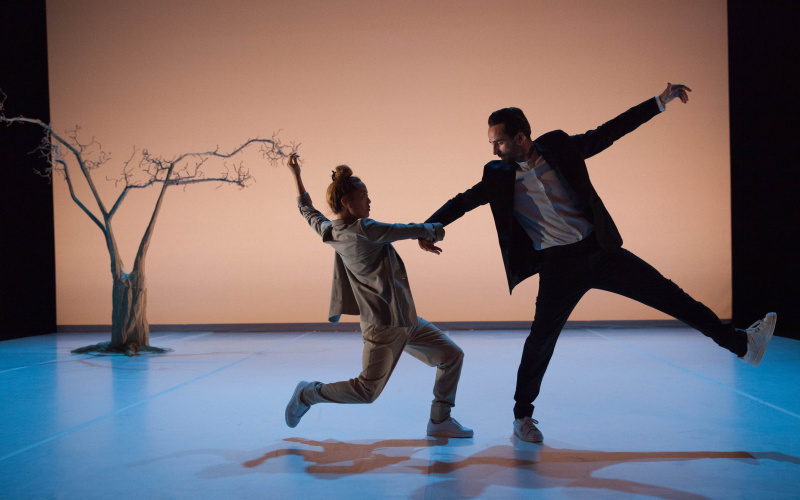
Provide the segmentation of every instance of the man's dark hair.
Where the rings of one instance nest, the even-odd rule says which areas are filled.
[[[521,131],[529,140],[531,137],[531,129],[528,121],[521,109],[513,107],[503,108],[492,113],[488,120],[488,125],[491,126],[502,124],[504,132],[511,138],[515,137]]]

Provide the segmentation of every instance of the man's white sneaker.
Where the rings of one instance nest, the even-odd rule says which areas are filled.
[[[762,360],[766,347],[773,335],[776,323],[777,317],[776,313],[768,313],[764,319],[757,321],[750,327],[746,330],[747,340],[747,352],[741,359],[745,362],[753,366],[758,366]]]
[[[293,394],[285,410],[285,420],[287,425],[292,428],[296,427],[304,414],[308,411],[310,407],[302,402],[300,396],[304,388],[309,385],[309,382],[301,381],[297,385]]]
[[[450,417],[439,423],[433,423],[433,421],[429,420],[427,426],[427,435],[432,437],[443,438],[469,438],[473,437],[473,430],[468,428],[464,427],[454,419]]]
[[[525,417],[520,419],[516,419],[513,424],[514,435],[522,441],[534,443],[541,443],[543,440],[543,435],[540,430],[536,427],[537,421],[530,417]]]

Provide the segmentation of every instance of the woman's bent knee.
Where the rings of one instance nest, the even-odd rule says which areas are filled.
[[[363,404],[370,404],[377,400],[383,390],[383,386],[378,386],[360,381],[359,382],[357,392]]]

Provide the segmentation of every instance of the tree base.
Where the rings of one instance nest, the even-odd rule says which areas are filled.
[[[111,342],[100,343],[75,349],[71,351],[74,354],[85,354],[112,355],[123,354],[126,356],[136,356],[139,354],[151,354],[155,355],[164,354],[174,351],[172,349],[149,346],[143,346],[133,343],[126,346],[118,347],[111,347]]]

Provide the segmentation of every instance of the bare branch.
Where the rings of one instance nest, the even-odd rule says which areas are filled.
[[[130,176],[124,176],[122,180],[126,183],[126,189],[143,189],[153,185],[167,183],[168,185],[183,186],[200,183],[213,182],[223,184],[233,184],[241,188],[247,187],[253,183],[254,179],[248,168],[242,162],[231,164],[223,163],[224,171],[217,175],[207,177],[202,168],[210,159],[215,158],[227,159],[233,157],[252,144],[261,144],[261,155],[266,158],[274,165],[283,160],[296,151],[298,146],[293,143],[286,145],[282,144],[275,133],[271,139],[249,139],[229,152],[221,153],[218,147],[211,151],[183,154],[168,160],[161,157],[152,156],[147,150],[143,150],[138,171],[146,175],[144,179],[135,183]]]
[[[85,175],[88,175],[88,170],[86,170],[83,164],[83,160],[78,149],[77,149],[53,131],[50,125],[45,123],[40,120],[22,117],[10,118],[0,115],[0,122],[9,124],[17,122],[22,123],[32,123],[42,128],[47,135],[38,149],[40,153],[50,161],[51,165],[43,175],[47,176],[51,176],[53,170],[61,171],[67,181],[71,196],[73,200],[98,226],[104,233],[107,229],[77,197],[74,191],[70,177],[58,143],[62,144],[65,147],[71,152],[78,162]],[[94,188],[93,184],[89,184],[95,194],[95,199],[100,203],[99,196]]]
[[[102,231],[106,233],[106,227],[78,198],[75,193],[72,181],[67,168],[66,162],[59,157],[59,149],[56,145],[54,153],[53,161],[63,166],[61,170],[67,183],[70,194],[73,200]]]
[[[91,171],[99,168],[111,160],[111,155],[103,150],[94,137],[84,142],[79,136],[80,127],[67,131],[64,139],[55,133],[50,125],[36,119],[22,117],[8,118],[3,115],[5,96],[0,90],[0,122],[9,125],[16,122],[30,123],[40,126],[45,132],[45,138],[37,149],[41,155],[48,159],[49,167],[38,174],[52,179],[53,172],[60,172],[66,180],[72,199],[106,235],[107,239],[112,238],[109,224],[129,192],[134,189],[144,189],[156,184],[163,184],[153,214],[140,247],[140,258],[147,247],[157,214],[167,187],[204,183],[232,184],[244,188],[252,184],[254,179],[244,162],[232,163],[223,162],[223,171],[215,175],[206,175],[203,168],[209,160],[215,158],[228,160],[253,144],[259,144],[261,154],[274,166],[285,161],[288,156],[297,151],[299,144],[283,144],[278,137],[278,132],[274,132],[271,139],[249,139],[228,152],[220,152],[219,146],[210,151],[182,154],[170,159],[152,155],[147,149],[134,148],[129,158],[125,161],[119,178],[114,181],[116,185],[125,184],[110,211],[106,210],[91,176]],[[67,152],[75,160],[87,183],[102,214],[102,220],[94,215],[76,195],[66,159]],[[139,154],[138,164],[134,162]]]

